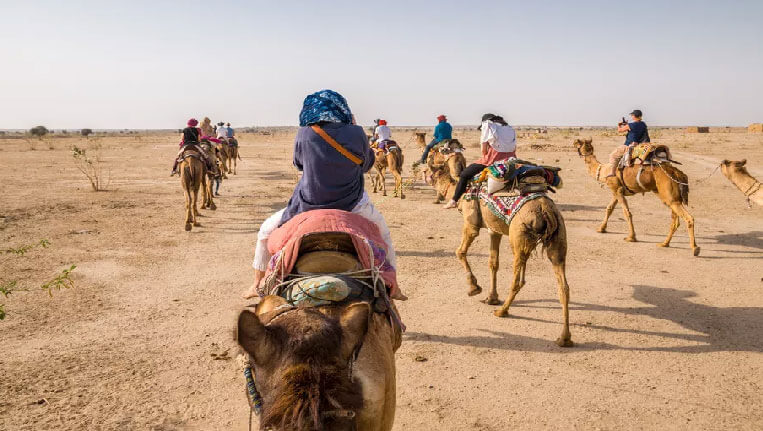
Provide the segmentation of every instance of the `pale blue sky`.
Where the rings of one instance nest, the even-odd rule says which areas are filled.
[[[393,125],[432,125],[437,114],[446,113],[454,124],[475,124],[486,111],[502,114],[511,124],[611,125],[633,108],[641,108],[652,125],[742,125],[763,120],[763,1],[530,1],[249,1],[88,1],[0,0],[0,128],[24,128],[40,124],[55,128],[180,128],[188,117],[206,115],[238,125],[294,125],[305,94],[327,87],[345,94],[359,121],[367,124],[378,115]]]

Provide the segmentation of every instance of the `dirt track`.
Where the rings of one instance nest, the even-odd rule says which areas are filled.
[[[565,185],[554,198],[565,216],[569,238],[568,275],[571,291],[572,350],[557,348],[553,342],[560,332],[561,315],[550,265],[540,254],[529,261],[528,282],[506,320],[492,316],[492,308],[466,296],[465,276],[453,254],[460,240],[460,214],[431,204],[434,193],[419,181],[403,201],[376,195],[372,197],[388,221],[399,253],[399,280],[411,300],[399,305],[408,329],[398,356],[397,430],[610,429],[760,429],[763,425],[763,264],[763,208],[746,209],[742,194],[719,173],[698,184],[722,158],[747,159],[752,174],[763,179],[763,135],[732,133],[689,135],[674,131],[655,133],[656,141],[669,144],[691,180],[690,209],[696,219],[700,258],[691,257],[683,222],[670,249],[658,249],[670,222],[669,211],[652,195],[629,198],[640,243],[624,243],[626,226],[617,208],[607,234],[595,233],[610,197],[586,173],[571,145],[574,135],[591,136],[600,160],[622,139],[595,131],[563,134],[555,131],[549,139],[520,139],[519,156],[562,166]],[[290,164],[293,132],[269,136],[243,135],[239,174],[223,184],[217,212],[203,211],[202,227],[184,233],[180,182],[168,174],[177,139],[168,135],[103,138],[106,165],[111,171],[111,191],[94,193],[73,164],[68,147],[82,138],[59,138],[31,145],[21,140],[0,139],[0,250],[48,239],[49,248],[34,248],[22,257],[0,253],[0,283],[16,280],[33,289],[74,263],[76,287],[48,296],[42,292],[17,293],[4,300],[9,315],[0,324],[0,430],[155,429],[246,429],[247,415],[243,379],[234,360],[214,360],[212,354],[237,354],[232,332],[236,314],[245,303],[238,294],[250,283],[253,245],[259,223],[288,200],[296,177]],[[472,248],[471,261],[483,287],[488,287],[487,236],[484,232]],[[500,295],[505,298],[511,262],[508,241],[503,240]],[[404,133],[393,132],[406,151],[405,178],[418,151]],[[470,145],[466,159],[475,160],[478,151]],[[475,145],[476,133],[458,136]]]

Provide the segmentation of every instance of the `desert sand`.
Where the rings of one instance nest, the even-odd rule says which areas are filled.
[[[763,208],[747,209],[743,195],[718,172],[707,178],[721,159],[748,159],[750,174],[763,179],[763,135],[712,129],[710,134],[686,134],[685,129],[652,131],[653,141],[668,144],[690,179],[689,208],[695,218],[700,257],[692,257],[683,223],[669,249],[658,248],[670,224],[669,211],[652,195],[629,198],[639,243],[625,243],[626,226],[618,207],[605,234],[595,232],[611,195],[588,177],[571,143],[577,137],[591,137],[600,161],[623,139],[610,131],[573,129],[520,137],[518,156],[561,166],[565,185],[553,197],[564,214],[569,240],[567,270],[571,291],[571,328],[576,347],[564,350],[553,343],[561,328],[561,313],[550,263],[540,255],[530,259],[525,286],[506,320],[492,316],[492,307],[468,296],[465,275],[454,254],[460,240],[461,216],[433,204],[434,192],[420,181],[411,184],[411,163],[420,153],[408,131],[393,130],[393,136],[405,149],[406,200],[392,198],[392,176],[386,176],[390,196],[371,195],[390,226],[399,256],[399,279],[410,300],[398,305],[408,329],[397,355],[398,402],[395,430],[628,429],[762,429],[763,413]],[[94,141],[78,137],[55,137],[42,140],[0,139],[0,284],[14,280],[31,290],[0,299],[9,315],[0,324],[0,430],[180,430],[245,430],[248,418],[244,381],[235,358],[239,351],[233,339],[236,315],[246,303],[239,294],[251,282],[253,247],[259,222],[286,203],[297,177],[290,158],[294,129],[270,134],[242,134],[239,173],[223,183],[217,211],[202,210],[201,227],[183,232],[183,198],[178,178],[168,176],[178,139],[175,133],[98,137],[111,181],[107,191],[95,192],[74,165],[69,147]],[[488,285],[487,236],[484,231],[472,248],[471,261],[483,289]],[[74,263],[74,287],[48,295],[38,287]],[[506,298],[512,253],[503,240],[499,293]],[[467,161],[478,158],[478,131],[459,129],[455,135],[467,144]],[[19,256],[3,251],[43,240],[51,242]]]

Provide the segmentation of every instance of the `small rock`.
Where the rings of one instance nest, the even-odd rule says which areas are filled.
[[[428,361],[428,358],[424,356],[418,355],[414,358],[416,362],[424,362]]]

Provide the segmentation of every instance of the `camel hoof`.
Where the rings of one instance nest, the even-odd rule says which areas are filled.
[[[509,316],[508,312],[500,309],[498,310],[496,310],[493,312],[494,316],[501,318],[504,318]]]
[[[488,305],[500,305],[501,303],[498,298],[492,297],[494,298],[487,298],[484,300],[482,302]]]
[[[185,231],[191,231],[192,229],[192,225],[190,223],[186,223],[185,226]]]
[[[700,247],[694,247],[693,250],[693,256],[699,256],[700,252]]]
[[[560,347],[566,347],[564,348],[572,347],[575,345],[574,344],[570,338],[563,338],[559,337],[555,342]]]
[[[658,247],[666,248],[671,246],[670,245],[669,243],[662,242],[664,243],[658,243],[657,246]]]
[[[403,194],[401,194],[400,197],[401,201],[403,199],[405,199],[405,195]]]
[[[209,208],[214,211],[215,210],[217,209],[216,205],[212,204]]]
[[[386,192],[382,192],[384,193],[381,195],[386,197],[387,195],[387,193]]]
[[[479,286],[472,286],[472,287],[468,293],[468,296],[474,296],[479,294],[482,292],[482,288]]]
[[[606,228],[604,227],[599,227],[597,230],[598,233],[606,233]]]
[[[634,237],[627,237],[623,239],[625,240],[623,241],[630,242],[637,242],[637,239]]]
[[[195,227],[199,227],[202,225],[198,222],[194,222],[193,225]]]

